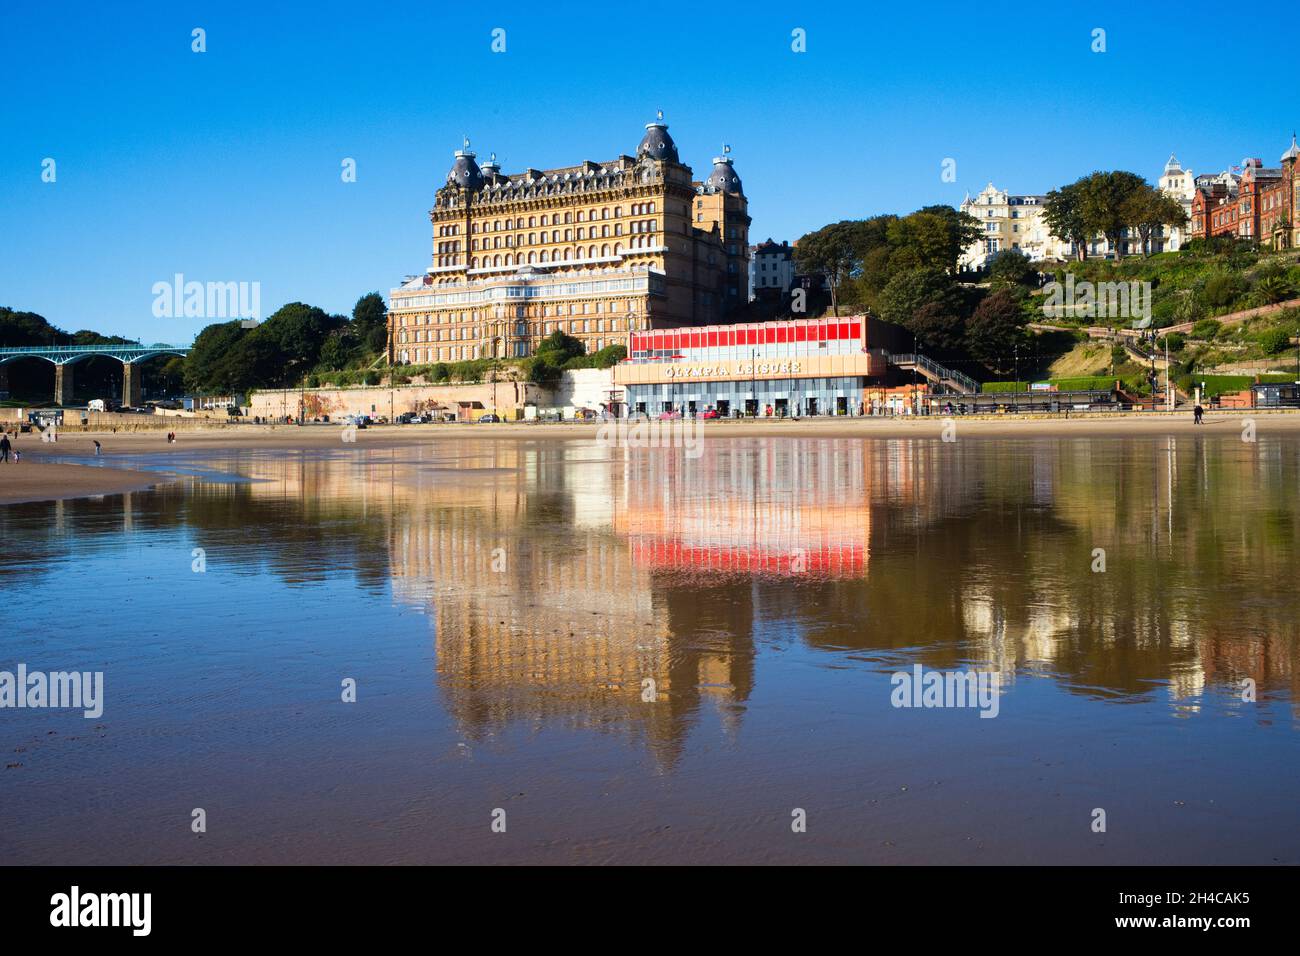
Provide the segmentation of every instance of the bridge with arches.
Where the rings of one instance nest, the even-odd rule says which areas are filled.
[[[8,391],[8,364],[23,358],[37,358],[51,362],[55,367],[55,404],[61,406],[70,405],[73,393],[73,367],[77,362],[93,357],[110,357],[122,363],[124,371],[122,405],[137,406],[141,403],[141,381],[138,367],[139,363],[162,354],[186,357],[192,347],[162,344],[147,345],[133,344],[80,346],[74,345],[61,345],[0,348],[0,390]]]

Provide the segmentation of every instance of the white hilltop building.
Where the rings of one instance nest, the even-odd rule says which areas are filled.
[[[1190,237],[1190,222],[1193,200],[1196,190],[1196,178],[1191,169],[1184,169],[1177,160],[1176,155],[1172,153],[1156,186],[1159,190],[1178,200],[1188,218],[1188,224],[1183,227],[1170,227],[1167,238],[1152,238],[1152,251],[1177,251]]]
[[[1046,195],[1014,194],[998,189],[991,181],[976,197],[966,196],[958,208],[978,220],[983,230],[981,238],[966,248],[958,262],[962,269],[981,270],[999,253],[1013,249],[1021,251],[1033,261],[1074,259],[1074,244],[1051,235],[1043,216]],[[1179,200],[1190,219],[1192,201],[1199,183],[1192,170],[1183,168],[1172,153],[1157,183],[1157,188]],[[1172,229],[1162,228],[1151,237],[1151,252],[1177,251],[1190,236],[1190,225]],[[1113,252],[1106,237],[1098,236],[1088,242],[1088,257],[1104,257]],[[1125,256],[1141,252],[1140,238],[1135,234],[1131,240],[1122,240]],[[1215,177],[1199,177],[1201,181],[1233,176],[1229,171]]]
[[[991,181],[976,197],[966,196],[958,209],[979,221],[983,232],[981,238],[967,247],[959,261],[963,269],[982,270],[994,256],[1008,250],[1019,250],[1032,260],[1063,258],[1073,246],[1069,243],[1063,243],[1051,235],[1042,215],[1046,195],[1014,195],[999,189]]]

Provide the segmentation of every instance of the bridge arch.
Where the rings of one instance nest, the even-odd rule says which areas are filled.
[[[149,345],[132,343],[89,346],[59,345],[0,348],[0,388],[7,389],[7,365],[24,358],[39,358],[55,365],[55,404],[69,405],[73,391],[73,365],[90,358],[103,357],[119,360],[123,367],[123,404],[132,406],[140,404],[140,379],[137,364],[162,355],[187,356],[192,347],[156,343]]]

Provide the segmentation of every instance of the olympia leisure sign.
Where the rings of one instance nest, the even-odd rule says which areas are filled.
[[[759,375],[764,376],[796,375],[801,373],[801,363],[795,361],[764,363],[738,363],[733,366],[725,364],[712,365],[666,366],[664,375],[668,378],[698,378]]]

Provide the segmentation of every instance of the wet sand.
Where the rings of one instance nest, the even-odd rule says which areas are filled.
[[[1204,434],[1241,434],[1245,418],[1254,419],[1256,435],[1300,432],[1300,414],[1251,410],[1209,412],[1204,426],[1193,425],[1190,413],[1120,413],[1066,418],[1045,416],[1017,417],[831,418],[795,421],[701,421],[701,438],[801,437],[940,440],[947,421],[953,422],[955,439],[1053,439],[1152,437]],[[93,457],[93,439],[101,440],[104,457],[241,450],[292,450],[331,448],[343,445],[341,426],[315,424],[303,426],[234,425],[177,432],[177,442],[168,445],[164,432],[63,432],[57,444],[21,442],[25,461],[19,466],[0,465],[0,504],[116,493],[143,488],[164,479],[153,473],[42,462],[51,457]],[[371,427],[355,432],[357,447],[388,448],[418,445],[442,439],[528,440],[532,441],[597,439],[603,423],[520,423],[458,423]]]
[[[115,467],[95,467],[72,464],[37,461],[29,454],[19,463],[0,463],[0,504],[9,504],[120,493],[145,489],[167,480],[167,476]]]

